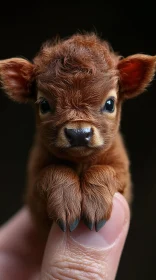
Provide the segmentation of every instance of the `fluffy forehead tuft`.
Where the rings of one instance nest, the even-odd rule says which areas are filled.
[[[39,87],[45,87],[45,89],[49,90],[49,87],[57,87],[59,88],[75,86],[76,88],[80,88],[88,83],[92,82],[92,85],[101,83],[107,87],[109,83],[112,86],[115,82],[117,78],[117,65],[119,58],[111,49],[107,42],[101,40],[94,34],[87,34],[85,35],[77,34],[68,39],[56,42],[48,42],[43,45],[40,51],[33,61],[36,67],[37,77],[37,82]]]

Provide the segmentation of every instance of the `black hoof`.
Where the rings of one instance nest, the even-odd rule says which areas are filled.
[[[106,221],[107,220],[102,220],[100,221],[95,223],[95,229],[97,232],[105,225]]]
[[[94,222],[92,222],[84,218],[83,220],[85,225],[91,230],[93,230],[94,224]]]
[[[71,233],[74,229],[75,231],[75,228],[78,226],[80,219],[77,218],[73,223],[69,225],[69,229]]]
[[[66,225],[64,221],[62,220],[58,220],[57,223],[60,228],[63,232],[66,232]]]

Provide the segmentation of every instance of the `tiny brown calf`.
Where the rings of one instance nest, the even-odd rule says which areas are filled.
[[[36,133],[28,164],[28,177],[26,191],[26,202],[29,206],[33,216],[42,231],[48,232],[53,221],[57,222],[61,229],[74,231],[81,218],[89,229],[98,231],[110,217],[112,209],[112,200],[115,192],[120,192],[130,204],[132,195],[131,186],[131,180],[128,156],[119,129],[122,102],[126,99],[132,98],[143,92],[151,81],[155,73],[156,57],[142,54],[133,55],[123,58],[114,52],[107,42],[102,40],[96,34],[76,34],[67,39],[45,43],[35,58],[32,63],[22,58],[13,58],[0,61],[0,73],[1,85],[9,97],[18,102],[27,102],[32,104],[35,110],[36,120]]]

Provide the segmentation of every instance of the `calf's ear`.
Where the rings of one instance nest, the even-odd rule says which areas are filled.
[[[31,99],[32,95],[32,87],[31,89],[34,79],[34,65],[25,59],[19,58],[10,58],[12,59],[1,60],[0,63],[0,86],[3,88],[10,98],[16,101],[21,102],[26,102]]]
[[[136,54],[120,60],[118,64],[119,75],[119,79],[120,93],[123,97],[124,98],[131,98],[138,95],[138,94],[142,93],[149,84],[153,78],[155,73],[156,63],[156,56],[152,56],[140,54]]]

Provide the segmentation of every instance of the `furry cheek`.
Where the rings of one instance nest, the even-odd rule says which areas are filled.
[[[70,144],[67,139],[64,132],[65,127],[62,127],[58,133],[58,135],[56,141],[56,147],[61,148],[66,148],[70,147]]]
[[[93,136],[90,143],[89,147],[95,148],[93,147],[99,147],[104,145],[104,140],[101,135],[98,129],[94,126],[92,127],[93,131]]]

